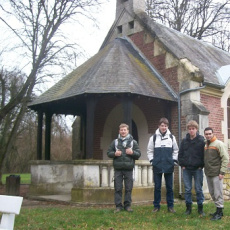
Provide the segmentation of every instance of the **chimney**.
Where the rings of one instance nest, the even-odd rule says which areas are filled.
[[[117,0],[116,9],[116,20],[117,20],[124,8],[132,14],[134,13],[137,14],[141,12],[145,12],[145,0]]]

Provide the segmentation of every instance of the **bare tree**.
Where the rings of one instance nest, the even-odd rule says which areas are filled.
[[[68,38],[60,30],[69,23],[81,22],[83,18],[92,20],[95,24],[95,20],[90,12],[95,7],[99,6],[104,0],[51,0],[6,0],[0,3],[0,25],[4,25],[14,36],[14,42],[15,46],[10,47],[16,52],[20,53],[22,58],[28,61],[24,64],[30,66],[30,70],[23,78],[20,86],[17,86],[17,90],[11,92],[9,96],[4,93],[5,80],[4,76],[1,83],[2,93],[0,113],[0,121],[1,131],[7,128],[6,123],[10,126],[8,135],[2,139],[0,151],[0,170],[2,167],[2,163],[6,155],[12,147],[14,138],[17,133],[18,128],[27,108],[27,104],[31,99],[36,84],[40,83],[44,81],[44,76],[55,74],[57,73],[56,68],[64,67],[70,62],[75,63],[75,60],[78,55],[78,44],[69,42]],[[14,122],[10,122],[10,115],[15,117]],[[17,74],[15,75],[19,78]]]
[[[157,21],[183,33],[187,34],[195,38],[204,40],[209,41],[213,41],[222,40],[222,44],[215,42],[214,45],[226,50],[229,46],[229,44],[225,47],[223,45],[223,41],[230,40],[226,37],[229,37],[230,19],[230,0],[223,0],[222,2],[214,0],[147,0],[147,12],[150,17]],[[214,39],[214,37],[218,38],[220,39]]]

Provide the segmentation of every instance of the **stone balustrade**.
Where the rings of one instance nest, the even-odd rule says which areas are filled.
[[[31,161],[31,178],[30,195],[37,195],[66,194],[71,193],[72,201],[81,202],[95,202],[104,203],[113,202],[114,186],[114,170],[112,160],[75,160],[70,162],[38,161]],[[137,160],[134,170],[134,179],[133,200],[153,200],[153,176],[152,167],[147,160]]]
[[[111,160],[98,161],[96,160],[89,160],[85,161],[73,161],[73,183],[74,187],[84,188],[87,187],[114,187],[114,169]],[[153,186],[153,176],[152,167],[148,161],[138,160],[136,163],[133,174],[134,178],[134,187],[142,187]]]

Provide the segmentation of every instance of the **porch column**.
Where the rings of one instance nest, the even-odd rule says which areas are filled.
[[[129,125],[129,130],[132,135],[132,98],[128,96],[129,97],[125,97],[122,99],[123,113],[123,117],[124,115],[123,119],[124,123],[127,123],[125,124]]]
[[[51,136],[51,125],[52,115],[53,114],[49,113],[44,114],[46,115],[46,121],[45,119],[46,124],[45,135],[45,160],[50,160],[50,152]]]
[[[94,131],[94,122],[95,112],[96,100],[95,96],[92,96],[87,98],[87,104],[86,121],[86,159],[92,159],[93,157],[93,149]]]
[[[42,133],[43,117],[43,112],[39,111],[38,114],[38,120],[37,135],[37,160],[42,160]]]

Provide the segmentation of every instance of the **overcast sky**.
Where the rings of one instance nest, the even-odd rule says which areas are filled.
[[[84,51],[85,57],[78,61],[77,66],[85,61],[90,57],[97,53],[102,43],[114,21],[115,17],[116,7],[116,0],[104,0],[104,2],[98,10],[95,9],[92,13],[95,18],[96,18],[96,22],[97,26],[90,20],[86,19],[87,18],[82,17],[80,23],[69,24],[64,26],[64,32],[69,38],[77,43]],[[22,67],[22,60],[17,58],[17,56],[15,52],[11,54],[5,52],[1,56],[1,60],[4,67],[10,69],[9,67],[14,63],[14,65]],[[9,47],[14,41],[11,35],[4,29],[4,25],[5,24],[1,23],[1,33],[0,42],[1,40],[0,47],[2,51],[5,47]],[[11,61],[9,63],[9,56]],[[28,70],[30,71],[31,66]]]
[[[104,3],[101,7],[100,11],[101,12],[94,16],[97,18],[99,28],[96,27],[92,25],[92,22],[88,21],[87,22],[85,26],[83,27],[80,26],[81,30],[81,34],[77,33],[76,35],[72,34],[79,40],[79,43],[86,52],[86,56],[88,54],[89,58],[90,57],[97,53],[99,49],[115,19],[116,7],[116,0],[106,0],[109,2]]]

